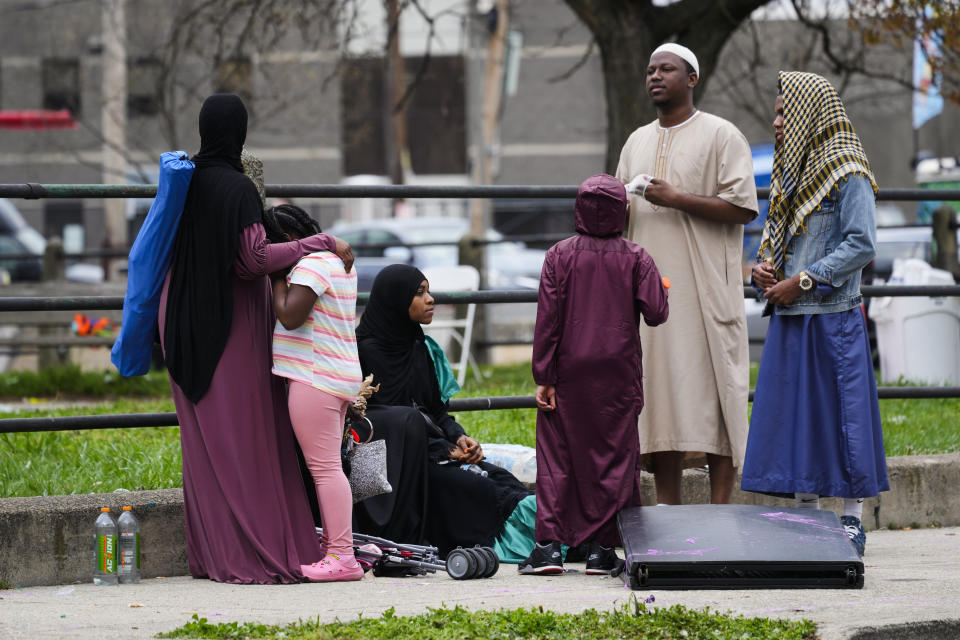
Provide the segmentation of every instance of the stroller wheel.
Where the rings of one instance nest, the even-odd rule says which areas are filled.
[[[468,550],[458,548],[453,550],[447,555],[446,562],[446,571],[454,580],[463,580],[472,578],[477,569],[477,562],[472,554],[467,553]]]
[[[472,554],[476,561],[477,565],[477,569],[472,578],[486,578],[490,567],[489,559],[481,546],[477,546],[466,550],[468,553]]]
[[[487,578],[496,574],[500,564],[499,559],[494,549],[490,547],[477,547],[487,558],[487,571],[480,577]]]

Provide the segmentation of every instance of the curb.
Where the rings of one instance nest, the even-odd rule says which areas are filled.
[[[100,507],[107,506],[116,514],[125,505],[131,505],[141,527],[141,554],[142,576],[146,578],[188,574],[184,525],[183,498],[182,489],[144,491],[23,498],[0,498],[0,552],[0,580],[11,586],[39,586],[91,581],[94,563],[93,524]]]
[[[922,621],[903,624],[864,628],[851,633],[846,636],[847,640],[927,640],[934,637],[940,640],[950,640],[960,638],[960,620],[936,620],[934,621]]]
[[[92,529],[99,507],[106,506],[118,511],[122,505],[131,505],[141,526],[143,578],[186,575],[188,571],[183,520],[183,492],[179,489],[25,498],[0,499],[0,574],[0,582],[19,587],[65,584],[90,581],[92,577]],[[892,457],[887,460],[891,491],[867,500],[864,506],[864,525],[866,529],[908,526],[960,526],[960,493],[954,489],[960,485],[960,453],[936,455]],[[684,473],[683,502],[689,504],[709,502],[709,477],[703,471],[689,470]],[[734,489],[731,503],[790,507],[794,502]],[[645,472],[642,479],[643,504],[655,504],[653,477]],[[822,508],[833,510],[842,509],[842,500],[825,499]]]

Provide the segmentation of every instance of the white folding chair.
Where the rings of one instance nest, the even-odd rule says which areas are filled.
[[[475,379],[480,382],[479,368],[470,350],[476,307],[476,303],[468,303],[465,318],[436,319],[429,325],[425,325],[423,329],[443,346],[448,338],[456,341],[460,347],[460,356],[457,362],[451,362],[451,367],[457,375],[457,380],[461,387],[464,383],[468,363],[472,365]],[[479,290],[480,276],[476,268],[466,265],[422,268],[422,272],[428,281],[432,292],[444,292],[475,291]]]

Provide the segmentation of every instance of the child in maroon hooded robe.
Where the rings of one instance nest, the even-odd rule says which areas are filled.
[[[536,547],[518,569],[525,574],[562,573],[561,543],[572,547],[589,542],[587,574],[605,574],[614,569],[618,559],[613,548],[620,544],[615,515],[623,508],[640,505],[640,453],[636,421],[643,406],[641,350],[638,328],[641,317],[650,327],[663,323],[668,315],[667,292],[653,259],[643,248],[621,237],[628,213],[625,186],[613,176],[597,174],[581,184],[575,206],[575,227],[578,235],[558,243],[547,252],[541,275],[532,365],[539,409],[536,430],[537,482]]]

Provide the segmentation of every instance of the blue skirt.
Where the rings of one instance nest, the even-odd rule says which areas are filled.
[[[858,307],[847,311],[825,314],[772,316],[760,365],[742,474],[741,489],[781,496],[791,496],[796,492],[848,498],[871,497],[889,489],[876,385],[865,321]]]

